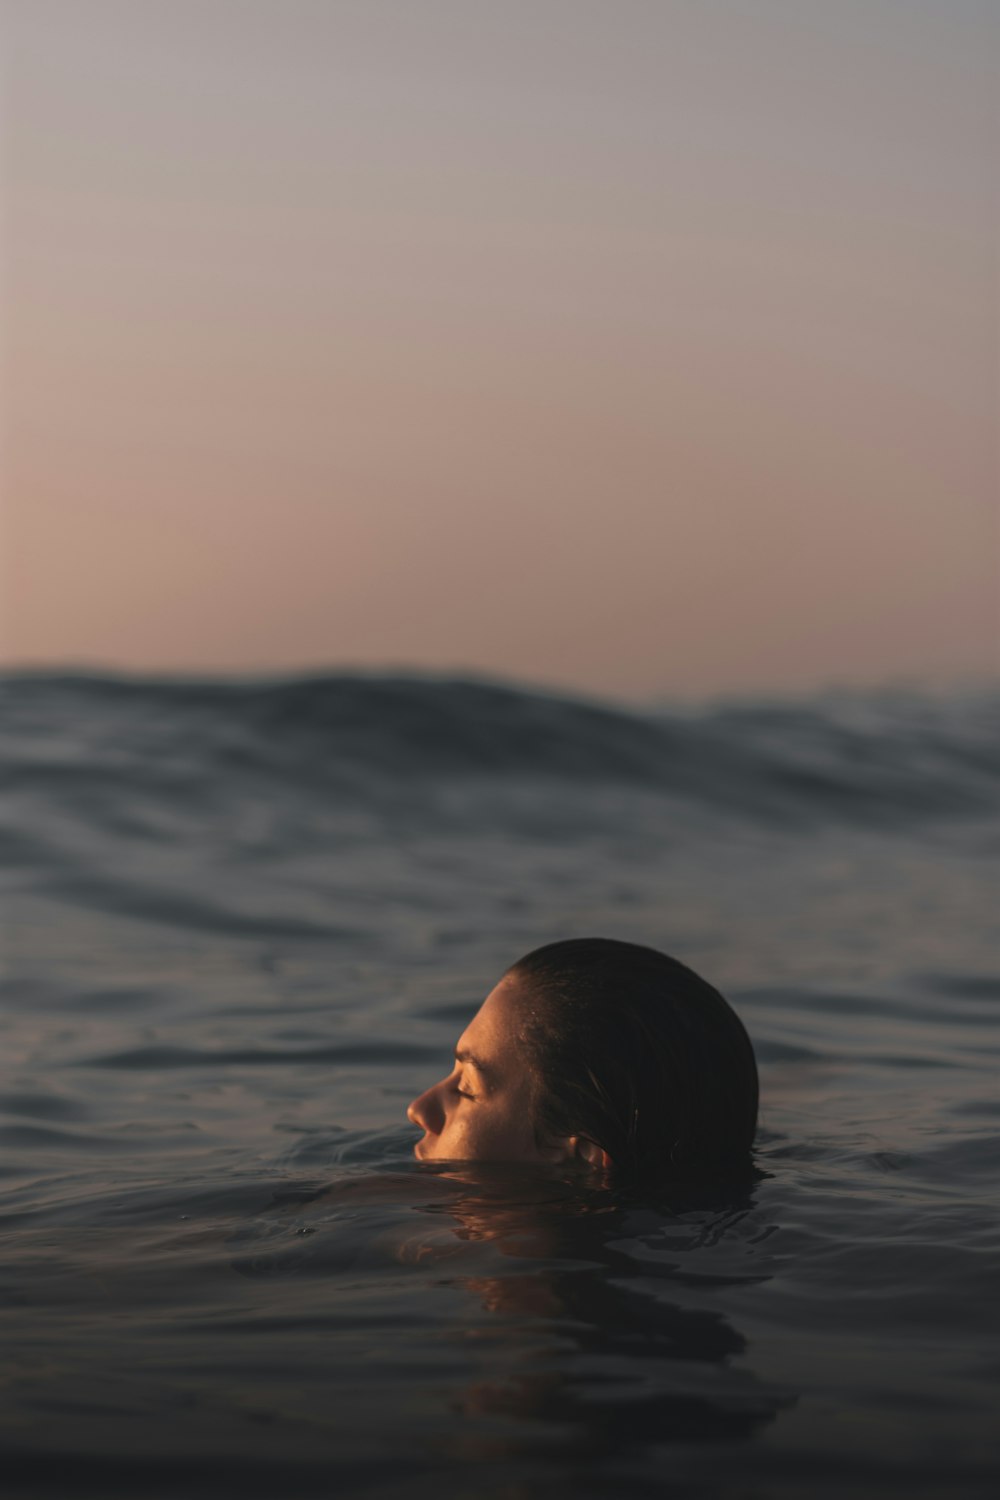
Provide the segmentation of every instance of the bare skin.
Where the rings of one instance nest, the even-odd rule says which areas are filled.
[[[414,1100],[407,1110],[409,1120],[426,1132],[413,1150],[419,1161],[463,1160],[552,1164],[574,1161],[596,1167],[611,1165],[605,1151],[578,1135],[540,1143],[535,1133],[535,1080],[521,1038],[523,1003],[517,978],[508,975],[493,989],[457,1043],[454,1066],[449,1074]]]

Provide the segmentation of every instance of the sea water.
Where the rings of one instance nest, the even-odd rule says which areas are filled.
[[[889,693],[667,709],[627,709],[488,682],[354,675],[258,683],[19,675],[4,683],[4,973],[0,1017],[0,1488],[5,1496],[226,1497],[818,1496],[993,1497],[1000,1486],[1000,964],[995,943],[1000,785],[997,695]],[[575,934],[654,944],[693,965],[730,997],[748,1026],[762,1067],[762,1114],[755,1182],[626,1195],[514,1170],[416,1165],[405,1103],[448,1069],[455,1038],[506,966],[536,944]]]

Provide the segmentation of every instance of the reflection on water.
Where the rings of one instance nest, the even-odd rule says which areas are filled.
[[[554,1463],[569,1476],[591,1463],[614,1472],[617,1461],[646,1459],[661,1445],[747,1443],[795,1400],[788,1391],[765,1386],[747,1366],[748,1340],[719,1309],[698,1305],[698,1276],[685,1274],[685,1261],[736,1233],[755,1205],[751,1188],[641,1201],[604,1188],[592,1190],[543,1170],[462,1164],[359,1179],[278,1197],[273,1212],[310,1218],[296,1232],[307,1236],[347,1207],[405,1201],[428,1224],[388,1236],[396,1263],[418,1272],[424,1285],[461,1295],[434,1339],[438,1349],[449,1342],[473,1353],[473,1373],[441,1393],[456,1422],[425,1437],[425,1451],[469,1465],[524,1461]],[[234,1265],[244,1276],[290,1274],[288,1246],[275,1256],[241,1255]],[[670,1259],[642,1261],[629,1248],[637,1233],[647,1248],[669,1238]],[[761,1275],[746,1271],[712,1278],[712,1284],[758,1281]],[[430,1350],[422,1376],[435,1380],[435,1352]],[[302,1275],[311,1252],[293,1253]]]
[[[693,1361],[708,1366],[745,1351],[745,1340],[717,1314],[681,1308],[645,1294],[610,1286],[595,1272],[539,1273],[506,1281],[472,1278],[463,1283],[490,1311],[546,1319],[550,1328],[579,1351],[576,1359],[561,1351],[557,1368],[546,1368],[556,1361],[542,1350],[524,1355],[522,1367],[499,1382],[473,1382],[456,1396],[456,1409],[465,1414],[497,1414],[568,1430],[558,1454],[569,1446],[576,1462],[620,1457],[633,1447],[669,1442],[743,1441],[778,1414],[779,1400],[753,1388],[738,1392],[731,1381],[722,1394],[710,1389],[694,1393],[689,1369],[679,1375],[674,1366],[680,1361]],[[516,1437],[486,1442],[483,1456],[513,1455],[537,1449]],[[508,1330],[503,1336],[515,1345],[519,1334]],[[636,1360],[644,1362],[641,1375],[634,1370]]]
[[[484,1438],[462,1450],[486,1459],[538,1453],[541,1441],[562,1459],[570,1449],[575,1464],[605,1462],[657,1444],[747,1440],[788,1402],[760,1388],[751,1375],[735,1376],[726,1363],[746,1352],[746,1340],[719,1312],[680,1305],[671,1296],[672,1270],[661,1266],[655,1279],[644,1273],[618,1241],[627,1233],[628,1212],[609,1195],[553,1201],[542,1193],[511,1205],[496,1186],[480,1183],[446,1207],[458,1237],[490,1242],[505,1258],[543,1262],[531,1269],[498,1275],[460,1277],[454,1281],[492,1317],[490,1323],[469,1324],[469,1336],[503,1340],[513,1363],[502,1380],[475,1381],[456,1394],[456,1409],[465,1415],[513,1417],[530,1430]],[[731,1203],[707,1214],[690,1236],[690,1248],[714,1242],[742,1208]]]

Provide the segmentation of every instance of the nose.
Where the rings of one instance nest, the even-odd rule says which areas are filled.
[[[444,1122],[444,1112],[440,1096],[441,1084],[437,1083],[416,1098],[407,1108],[407,1116],[410,1122],[431,1134],[439,1134]]]

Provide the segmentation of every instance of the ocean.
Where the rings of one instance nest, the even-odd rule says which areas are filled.
[[[635,709],[488,681],[363,673],[252,681],[163,680],[66,673],[9,675],[2,687],[4,963],[0,1021],[0,1483],[5,1499],[83,1495],[116,1500],[246,1497],[704,1497],[899,1496],[901,1500],[991,1500],[1000,1490],[1000,976],[996,923],[1000,842],[1000,699],[992,689],[936,695],[904,690]],[[513,1169],[415,1164],[405,1104],[448,1069],[454,1040],[507,965],[540,942],[585,934],[646,942],[690,963],[729,996],[754,1039],[763,1083],[756,1179],[748,1185],[620,1192]]]

